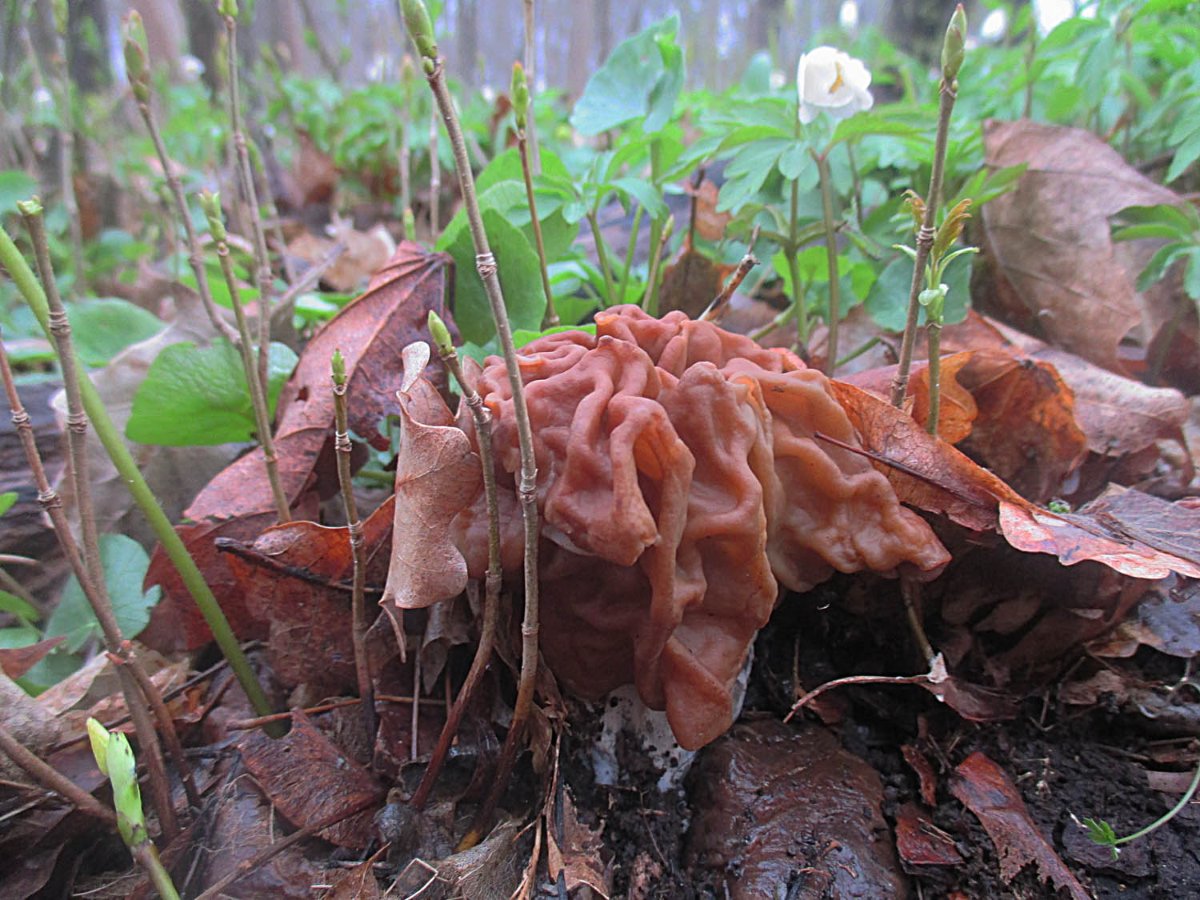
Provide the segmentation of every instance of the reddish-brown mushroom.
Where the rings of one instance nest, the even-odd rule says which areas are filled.
[[[544,337],[524,347],[519,357],[533,431],[538,470],[538,502],[543,518],[541,557],[541,644],[545,660],[560,680],[579,695],[596,699],[621,684],[634,683],[647,706],[664,710],[681,746],[697,749],[727,730],[733,717],[731,690],[756,632],[766,623],[782,586],[806,592],[836,571],[893,573],[902,566],[929,573],[945,565],[948,555],[921,517],[901,506],[887,480],[861,456],[814,437],[815,431],[856,447],[859,438],[823,376],[786,351],[763,349],[749,339],[675,312],[657,320],[635,307],[616,307],[596,315],[596,335],[573,330]],[[520,572],[522,532],[512,478],[520,464],[509,384],[502,361],[493,358],[478,377],[478,390],[493,415],[497,473],[503,493],[503,558],[506,572]],[[451,523],[451,535],[475,578],[486,569],[486,516],[481,492]],[[474,428],[465,413],[458,423],[474,444]]]

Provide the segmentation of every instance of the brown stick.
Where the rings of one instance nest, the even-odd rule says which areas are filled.
[[[41,786],[63,797],[84,813],[100,820],[110,827],[116,827],[116,814],[103,805],[90,794],[72,782],[21,744],[4,725],[0,723],[0,747],[9,758]]]

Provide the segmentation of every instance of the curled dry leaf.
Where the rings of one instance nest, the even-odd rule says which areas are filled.
[[[397,460],[392,555],[382,604],[393,604],[402,609],[428,606],[433,601],[455,596],[465,589],[468,576],[466,563],[450,532],[451,521],[479,492],[482,481],[479,459],[463,431],[456,427],[443,401],[429,382],[419,379],[408,392],[400,392],[401,452]],[[413,418],[414,411],[419,411],[441,421],[427,424]]]
[[[1063,862],[1035,825],[1017,789],[1004,771],[982,752],[975,752],[959,765],[951,782],[951,789],[955,796],[974,813],[990,836],[999,854],[1001,874],[1006,883],[1010,883],[1026,866],[1033,864],[1041,881],[1051,881],[1057,890],[1066,891],[1073,900],[1088,900],[1090,895]]]
[[[1113,148],[1087,130],[1028,122],[989,121],[984,125],[986,163],[990,168],[1029,164],[1015,190],[983,206],[981,213],[983,255],[994,276],[982,281],[990,290],[985,304],[1023,330],[1044,335],[1052,343],[1118,373],[1141,370],[1146,350],[1175,309],[1174,285],[1162,281],[1139,295],[1133,284],[1158,245],[1149,240],[1112,243],[1110,217],[1130,205],[1178,204],[1182,198],[1130,167]]]
[[[430,309],[450,323],[445,306],[446,255],[429,253],[415,243],[401,243],[391,261],[374,276],[367,291],[330,320],[305,347],[294,374],[280,394],[275,442],[283,487],[298,518],[315,518],[317,499],[334,495],[338,487],[332,446],[333,400],[330,384],[330,360],[335,350],[342,351],[348,377],[350,431],[383,450],[389,443],[381,427],[395,408],[395,393],[401,385],[400,351],[412,341],[429,339],[426,323]],[[200,493],[183,515],[192,522],[177,529],[200,567],[236,633],[243,637],[266,637],[266,622],[251,605],[214,544],[219,537],[248,542],[277,520],[261,449],[255,449],[218,474]],[[194,649],[209,640],[208,629],[161,547],[153,555],[146,583],[163,585],[164,594],[142,639],[161,649]]]
[[[727,278],[736,266],[717,263],[685,241],[678,257],[664,268],[659,297],[659,306],[662,311],[680,310],[692,317],[698,317],[718,294]]]

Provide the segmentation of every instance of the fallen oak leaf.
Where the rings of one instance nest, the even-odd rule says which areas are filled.
[[[390,443],[380,427],[394,411],[394,395],[403,377],[396,363],[405,345],[428,337],[427,318],[431,309],[451,322],[444,306],[448,256],[428,252],[413,242],[403,242],[390,262],[374,276],[366,292],[333,317],[306,346],[291,378],[281,392],[275,442],[284,490],[298,519],[315,519],[318,499],[332,495],[338,488],[332,442],[333,398],[329,378],[329,362],[335,350],[341,350],[347,369],[350,431],[383,449]],[[255,449],[215,476],[183,514],[192,522],[177,528],[225,612],[234,631],[242,637],[266,637],[269,625],[261,610],[247,602],[247,596],[214,544],[219,537],[249,542],[278,519],[267,480],[261,447]],[[163,585],[164,595],[141,639],[160,650],[195,649],[210,639],[210,632],[166,556],[156,548],[146,582]]]
[[[10,678],[17,678],[23,675],[61,643],[66,640],[66,635],[61,635],[41,641],[25,646],[14,648],[0,648],[0,670]]]
[[[1058,890],[1066,890],[1074,900],[1087,900],[1090,896],[1036,827],[1019,793],[1005,772],[983,752],[975,752],[958,766],[951,781],[951,792],[977,817],[992,840],[999,855],[1001,876],[1008,884],[1029,864],[1034,864],[1041,881],[1050,880]]]

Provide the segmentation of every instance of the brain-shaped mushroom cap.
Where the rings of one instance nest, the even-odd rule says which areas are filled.
[[[782,586],[802,593],[837,572],[937,571],[949,557],[924,520],[900,504],[888,482],[864,457],[836,444],[859,446],[859,438],[823,376],[786,351],[764,349],[748,338],[675,312],[658,319],[628,305],[597,314],[595,335],[574,330],[532,341],[518,354],[538,462],[537,497],[541,515],[541,648],[548,666],[573,692],[593,699],[631,681],[648,707],[665,710],[677,740],[684,748],[699,748],[724,732],[732,722],[731,690],[757,631],[766,623]],[[493,415],[495,462],[502,493],[503,568],[513,574],[521,572],[522,525],[513,482],[520,463],[509,381],[502,360],[492,357],[478,378],[478,390]],[[474,578],[486,572],[486,513],[483,492],[452,521],[451,532]],[[470,417],[460,411],[459,426],[476,442]]]

